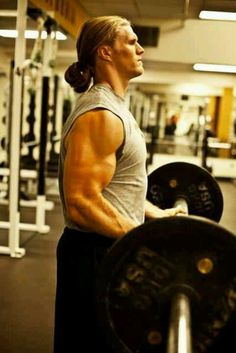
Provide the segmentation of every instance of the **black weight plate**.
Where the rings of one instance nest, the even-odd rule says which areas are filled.
[[[204,353],[212,344],[216,337],[220,336],[223,328],[236,310],[236,239],[234,235],[216,223],[201,217],[193,216],[181,216],[159,219],[147,222],[128,233],[114,244],[104,259],[99,269],[97,281],[97,305],[99,319],[103,330],[115,352],[120,353],[145,353],[149,352],[162,353],[166,352],[166,347],[170,301],[172,294],[183,290],[189,297],[191,302],[193,349],[194,353]],[[207,259],[212,263],[213,267],[209,273],[200,272],[197,265],[203,259]]]
[[[194,164],[183,162],[174,162],[162,166],[153,171],[148,177],[148,186],[147,199],[156,205],[163,209],[172,207],[177,197],[184,198],[188,204],[189,214],[195,215],[208,218],[218,222],[222,216],[223,208],[223,198],[221,190],[217,182],[207,170]]]

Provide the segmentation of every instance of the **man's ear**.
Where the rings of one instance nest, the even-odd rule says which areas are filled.
[[[106,45],[101,45],[97,50],[97,56],[102,60],[106,61],[110,61],[112,60],[111,57],[112,50],[110,46]]]

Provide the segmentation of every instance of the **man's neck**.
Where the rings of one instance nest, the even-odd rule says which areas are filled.
[[[128,80],[126,80],[126,82],[119,77],[115,77],[113,74],[112,77],[105,78],[105,79],[97,77],[94,81],[95,84],[102,84],[109,87],[119,96],[123,98],[125,97],[126,91],[128,87]]]

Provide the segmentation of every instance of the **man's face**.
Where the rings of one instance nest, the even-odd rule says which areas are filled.
[[[144,53],[144,49],[140,45],[138,42],[138,39],[131,26],[123,26],[120,30],[115,41],[112,49],[113,53],[113,63],[116,67],[120,75],[125,79],[129,79],[139,76],[143,73],[143,64],[141,59],[142,54]]]

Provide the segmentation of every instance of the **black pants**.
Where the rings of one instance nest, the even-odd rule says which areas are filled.
[[[54,353],[84,353],[88,352],[99,353],[110,353],[112,352],[99,329],[96,318],[95,291],[96,268],[107,251],[114,241],[113,240],[94,233],[85,233],[65,228],[63,233],[58,243],[57,252],[57,284],[56,293],[55,316],[54,349]]]

